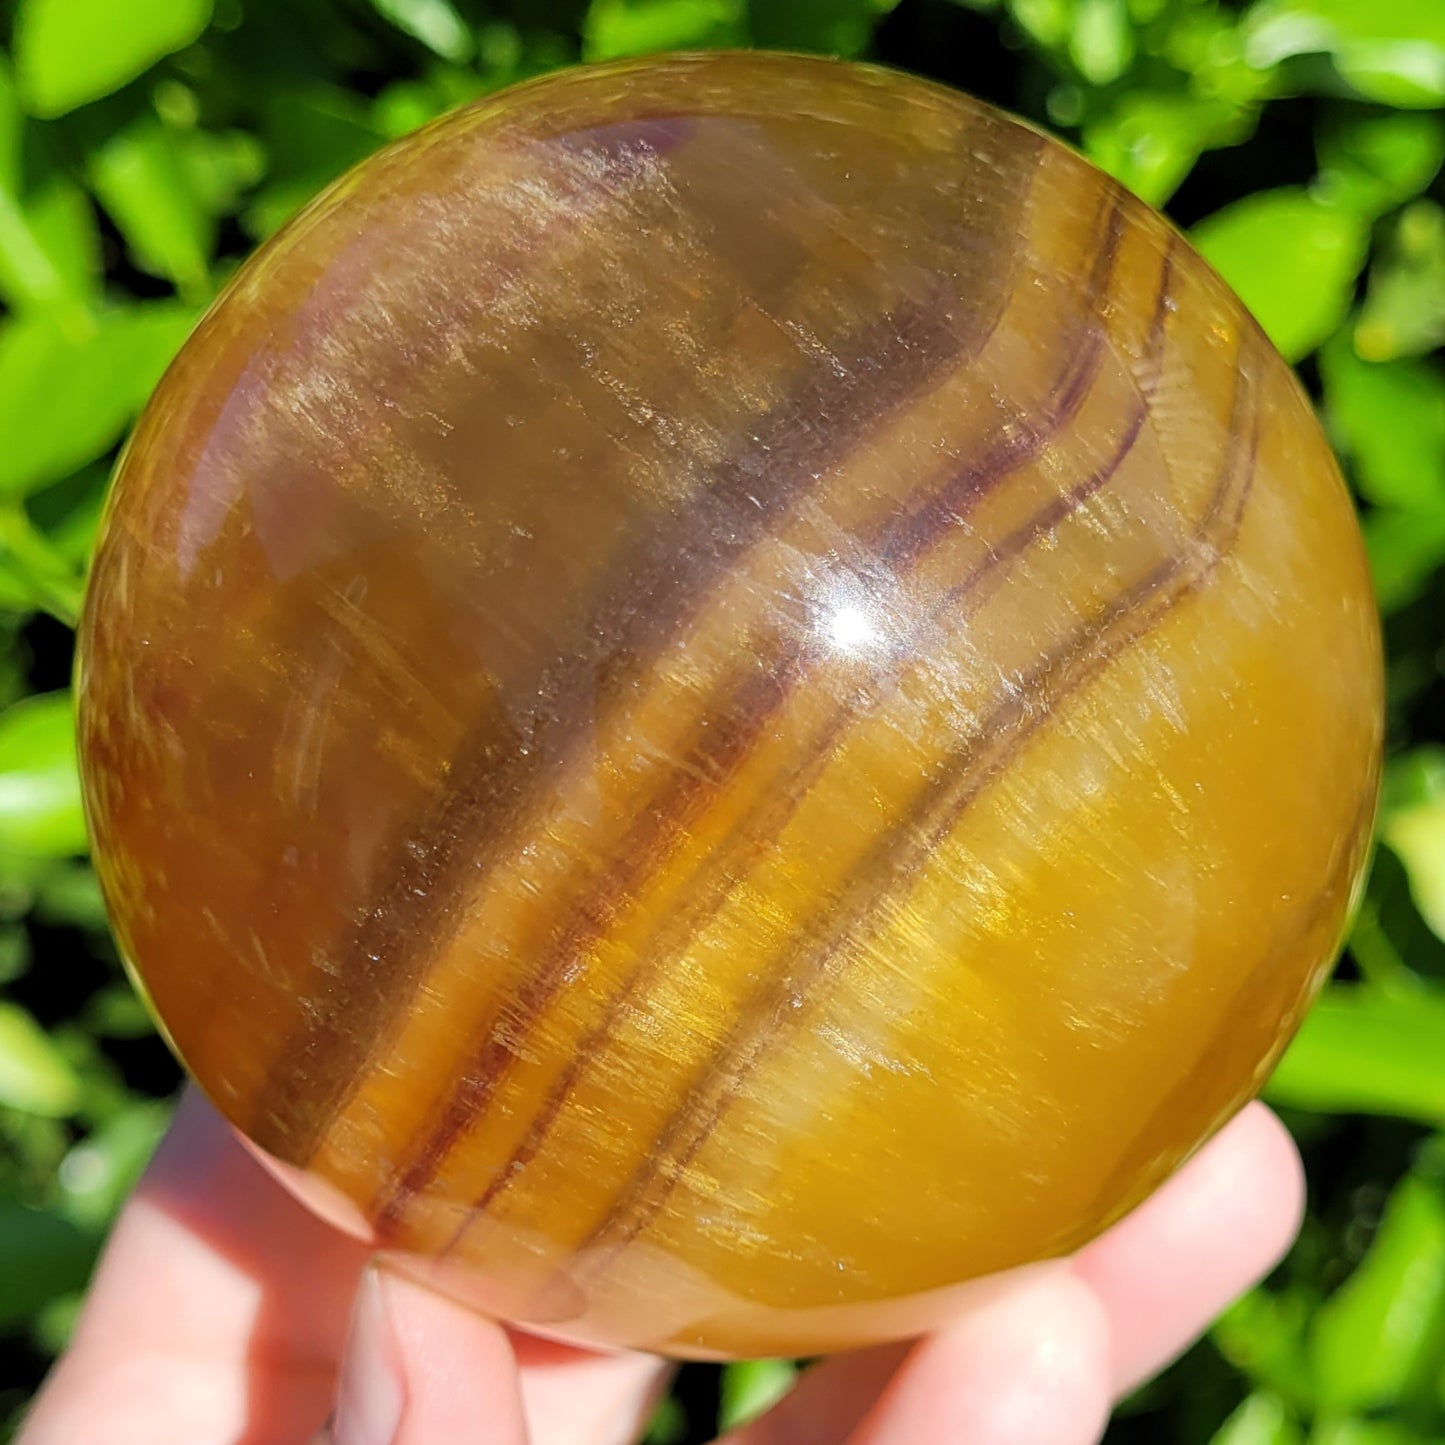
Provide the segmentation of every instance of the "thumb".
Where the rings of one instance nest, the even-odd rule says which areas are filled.
[[[429,1290],[374,1265],[363,1273],[356,1297],[331,1420],[313,1445],[508,1445],[526,1445],[527,1438],[515,1359],[507,1335],[497,1324]]]

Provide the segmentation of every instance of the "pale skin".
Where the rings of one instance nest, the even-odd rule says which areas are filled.
[[[632,1445],[667,1385],[669,1365],[646,1356],[601,1354],[540,1342],[487,1320],[369,1263],[368,1249],[314,1219],[250,1156],[200,1098],[192,1094],[115,1230],[72,1342],[21,1433],[19,1445],[548,1445]],[[1287,1247],[1298,1225],[1304,1190],[1298,1157],[1283,1127],[1262,1105],[1250,1105],[1148,1202],[1077,1255],[1003,1276],[947,1328],[919,1341],[837,1357],[812,1368],[782,1404],[725,1439],[730,1445],[1095,1445],[1114,1402],[1180,1352],[1227,1302],[1266,1272]]]

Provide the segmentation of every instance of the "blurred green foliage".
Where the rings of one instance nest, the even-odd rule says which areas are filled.
[[[1127,1405],[1109,1439],[1203,1445],[1437,1445],[1445,1440],[1445,382],[1438,349],[1445,336],[1445,3],[1437,0],[338,0],[7,0],[0,4],[0,1326],[0,1436],[62,1342],[105,1230],[163,1127],[177,1076],[116,965],[85,850],[68,696],[72,628],[114,449],[196,317],[250,249],[330,179],[384,142],[479,94],[562,64],[675,47],[758,44],[877,58],[970,89],[1062,134],[1150,201],[1167,208],[1246,299],[1315,395],[1358,499],[1388,634],[1390,745],[1379,854],[1339,973],[1269,1087],[1305,1149],[1313,1200],[1301,1241],[1276,1277],[1228,1312],[1208,1341]],[[767,1405],[792,1380],[793,1366],[777,1361],[687,1373],[653,1426],[656,1442],[696,1440]]]

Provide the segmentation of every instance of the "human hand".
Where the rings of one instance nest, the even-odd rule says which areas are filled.
[[[19,1445],[554,1445],[628,1445],[640,1437],[669,1376],[666,1362],[634,1354],[608,1355],[551,1344],[511,1331],[369,1263],[368,1248],[319,1222],[275,1183],[199,1096],[191,1094],[114,1232],[72,1342],[20,1435]],[[725,1438],[729,1445],[1086,1445],[1100,1439],[1111,1403],[1182,1350],[1221,1307],[1272,1266],[1296,1230],[1304,1196],[1298,1156],[1278,1120],[1252,1104],[1142,1207],[1076,1255],[1000,1276],[948,1328],[920,1341],[871,1349],[820,1363],[773,1410]]]

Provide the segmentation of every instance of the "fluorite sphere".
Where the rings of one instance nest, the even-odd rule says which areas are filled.
[[[96,856],[122,948],[179,1055],[223,1113],[307,1196],[429,1277],[504,1318],[575,1339],[697,1355],[820,1351],[921,1330],[948,1316],[963,1280],[1072,1249],[1135,1205],[1257,1089],[1320,982],[1340,936],[1373,816],[1381,709],[1380,645],[1359,535],[1333,460],[1296,382],[1232,295],[1166,222],[1063,146],[961,95],[882,71],[795,58],[725,55],[644,61],[548,78],[453,114],[366,163],[310,207],[244,269],[165,378],[120,468],[84,620],[80,727]]]

